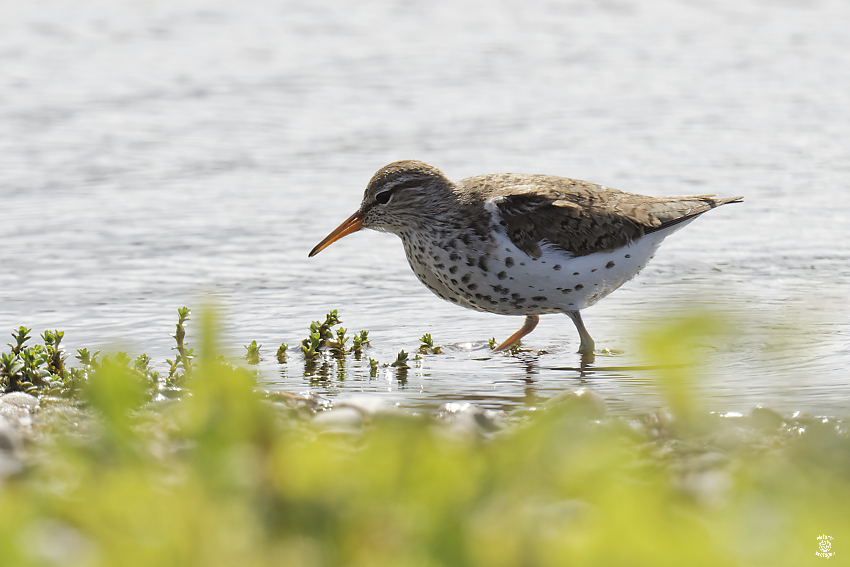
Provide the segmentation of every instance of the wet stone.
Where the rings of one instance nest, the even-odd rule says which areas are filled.
[[[363,426],[363,413],[358,409],[354,407],[338,407],[333,409],[320,412],[313,418],[313,424],[323,430],[327,431],[356,433],[361,431]]]

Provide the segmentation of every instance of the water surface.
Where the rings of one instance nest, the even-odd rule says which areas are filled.
[[[324,2],[253,0],[146,2],[82,0],[71,4],[45,0],[0,4],[0,203],[0,328],[64,329],[66,346],[144,351],[161,364],[170,351],[177,308],[213,296],[226,313],[227,342],[235,355],[253,339],[263,344],[262,374],[267,387],[344,397],[366,392],[407,407],[437,408],[442,402],[467,400],[496,410],[517,408],[583,383],[601,394],[617,412],[654,407],[661,402],[636,338],[689,305],[728,314],[732,335],[705,343],[698,374],[702,404],[716,411],[745,411],[759,403],[781,411],[844,414],[850,409],[849,235],[847,184],[850,177],[850,35],[850,5],[841,1],[694,0],[530,2]],[[643,274],[583,315],[602,353],[582,379],[575,330],[566,316],[545,316],[519,356],[490,356],[485,341],[507,337],[522,319],[466,311],[439,299],[418,283],[405,261],[400,241],[390,235],[359,232],[308,260],[307,251],[356,208],[371,173],[390,161],[410,158],[431,162],[452,178],[503,171],[564,175],[639,193],[746,195],[745,204],[714,210],[667,240]],[[415,350],[420,335],[429,331],[446,352],[415,364],[402,384],[390,369],[370,379],[367,364],[354,361],[308,378],[297,352],[281,367],[272,355],[282,341],[296,349],[310,322],[336,307],[348,329],[371,331],[370,357],[390,363],[400,349]]]

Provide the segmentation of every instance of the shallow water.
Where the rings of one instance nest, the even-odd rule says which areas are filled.
[[[137,2],[82,0],[76,2],[10,1],[0,4],[0,203],[0,328],[62,328],[69,353],[80,347],[144,351],[160,363],[169,355],[178,306],[199,307],[209,295],[224,309],[233,355],[253,339],[263,344],[263,374],[267,387],[340,396],[374,393],[403,406],[428,408],[463,399],[491,408],[513,409],[583,383],[601,394],[619,412],[658,406],[654,370],[647,369],[635,338],[687,306],[725,313],[732,333],[703,346],[699,372],[700,397],[707,410],[746,411],[759,403],[781,411],[845,414],[850,410],[850,279],[849,178],[850,5],[840,0],[805,2],[732,1],[406,2],[203,1]],[[371,232],[352,235],[308,261],[306,252],[357,208],[366,182],[382,164],[408,157],[432,162],[453,178],[498,171],[557,174],[646,194],[716,193],[746,196],[746,202],[711,212],[668,239],[642,274],[583,315],[602,353],[581,381],[575,330],[566,316],[545,316],[519,356],[491,356],[485,341],[510,335],[523,320],[467,311],[442,301],[417,282],[395,237]],[[424,357],[401,382],[390,368],[370,380],[367,363],[354,362],[305,378],[303,360],[294,352],[281,367],[272,358],[282,340],[295,351],[310,322],[336,307],[348,329],[371,331],[370,357],[390,363],[400,349],[416,351],[419,336],[429,331],[446,354]]]

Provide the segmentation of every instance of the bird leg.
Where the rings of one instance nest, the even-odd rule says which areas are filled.
[[[566,314],[573,320],[581,339],[581,343],[578,352],[584,356],[592,356],[595,346],[594,342],[584,325],[579,311],[567,311]]]
[[[508,349],[520,341],[521,338],[532,332],[539,322],[539,316],[528,315],[521,329],[516,332],[498,346],[491,352],[501,352]]]

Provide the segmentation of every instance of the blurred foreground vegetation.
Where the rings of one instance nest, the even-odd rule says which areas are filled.
[[[390,408],[327,408],[306,397],[259,392],[254,373],[220,358],[213,319],[203,320],[197,354],[184,345],[180,330],[188,311],[177,325],[178,355],[167,378],[152,372],[148,361],[114,355],[99,362],[89,353],[78,356],[82,369],[57,368],[57,353],[44,346],[44,364],[27,367],[21,356],[3,358],[9,396],[39,395],[29,440],[23,447],[0,447],[23,455],[21,468],[0,477],[0,566],[339,566],[734,565],[805,565],[820,562],[817,535],[834,536],[832,564],[846,564],[850,539],[850,433],[846,422],[802,416],[784,417],[762,408],[745,417],[704,414],[689,394],[687,365],[677,363],[685,344],[711,323],[698,318],[679,322],[667,333],[647,338],[647,354],[668,371],[661,373],[670,411],[627,418],[607,417],[603,401],[587,390],[565,392],[535,410],[514,415],[506,426],[488,422],[486,415],[456,404],[441,415],[419,415]],[[317,323],[302,348],[305,358],[314,357],[327,333],[329,349],[345,349],[345,340]],[[158,394],[178,386],[186,391],[173,399]],[[261,345],[253,344],[247,355],[249,363]],[[429,335],[422,348],[435,349]],[[361,332],[357,348],[369,343]]]

